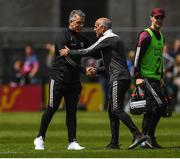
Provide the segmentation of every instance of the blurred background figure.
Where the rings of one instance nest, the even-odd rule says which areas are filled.
[[[54,44],[50,43],[46,43],[45,45],[45,49],[48,51],[46,61],[46,65],[48,69],[51,68],[53,60],[54,60],[55,48]]]
[[[174,57],[171,55],[169,45],[166,43],[163,48],[163,52],[164,68],[163,66],[164,70],[164,82],[165,80],[167,90],[171,96],[174,96],[174,86],[172,80],[173,82],[173,73],[174,61]],[[174,108],[174,104],[173,102],[173,106]]]
[[[170,53],[169,45],[166,43],[163,48],[163,54],[164,62],[164,66],[165,72],[170,71],[168,70],[172,69],[174,63],[174,59],[172,55]]]
[[[22,71],[23,64],[21,60],[16,60],[13,66],[14,72],[14,74],[12,82],[10,82],[10,86],[14,87],[17,86],[24,85],[25,81],[25,80],[23,73],[23,69]]]
[[[179,53],[180,55],[180,40],[179,39],[175,39],[173,43],[173,49],[171,55],[171,56],[176,57]]]
[[[38,82],[37,78],[37,74],[39,69],[39,62],[37,56],[34,51],[31,45],[27,45],[26,47],[25,45],[25,59],[22,70],[23,70],[23,73],[26,79],[26,83],[24,84],[37,84]]]
[[[179,103],[180,105],[180,54],[178,54],[175,59],[174,67],[173,72],[173,92],[175,100],[176,105],[177,105],[176,109],[179,110],[180,110]]]
[[[131,75],[132,78],[133,76],[134,69],[134,65],[135,51],[134,50],[130,50],[127,55],[127,61],[128,69]]]
[[[134,64],[135,54],[135,50],[130,50],[127,54],[127,63],[128,69],[130,73],[131,77],[131,83],[129,89],[131,93],[135,88],[134,75],[133,77],[134,73]],[[126,94],[126,99],[125,97],[126,104],[129,99],[129,96],[130,95]],[[129,111],[129,106],[128,104],[125,108],[126,111]]]

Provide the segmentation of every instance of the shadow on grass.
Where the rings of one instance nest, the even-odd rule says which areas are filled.
[[[180,149],[180,146],[165,146],[167,147],[163,147],[160,149]]]

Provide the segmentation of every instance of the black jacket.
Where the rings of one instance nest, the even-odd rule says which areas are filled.
[[[50,71],[50,78],[60,82],[68,83],[72,83],[79,82],[80,80],[80,73],[83,73],[85,70],[86,69],[80,66],[81,62],[81,57],[71,57],[71,55],[66,59],[65,57],[61,57],[58,51],[66,46],[71,49],[80,49],[85,48],[89,46],[89,43],[87,39],[79,33],[74,32],[69,29],[64,29],[63,31],[58,34],[55,43],[55,59],[53,62],[52,67]],[[75,66],[73,65],[74,61],[77,65]]]
[[[130,74],[128,70],[125,53],[124,50],[124,45],[122,41],[120,40],[119,36],[113,33],[112,34],[112,30],[107,30],[102,37],[98,39],[98,41],[86,49],[76,50],[72,50],[70,51],[70,55],[74,55],[74,57],[82,56],[80,57],[89,56],[94,56],[100,54],[101,54],[104,63],[104,67],[107,77],[109,77],[109,78],[111,82],[114,81],[125,79],[130,79]],[[97,72],[99,72],[103,70],[102,68],[97,68]]]

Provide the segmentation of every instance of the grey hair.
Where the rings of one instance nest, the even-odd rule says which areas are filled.
[[[112,23],[110,19],[106,18],[99,18],[101,19],[100,23],[102,23],[99,25],[106,27],[107,29],[111,29],[112,25]]]
[[[85,13],[80,10],[73,10],[70,12],[69,19],[70,20],[74,20],[75,19],[77,15],[81,17],[85,17]]]

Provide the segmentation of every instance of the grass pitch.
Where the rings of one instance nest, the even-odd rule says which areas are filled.
[[[77,139],[81,145],[86,147],[86,149],[78,151],[67,150],[67,131],[65,123],[65,112],[57,112],[54,117],[48,129],[45,145],[46,149],[43,151],[35,151],[34,148],[33,141],[38,131],[42,112],[38,113],[0,113],[0,157],[17,158],[32,158],[36,157],[41,158],[105,158],[147,158],[159,158],[157,157],[166,158],[172,157],[175,158],[180,158],[180,148],[175,146],[180,146],[180,114],[173,114],[173,117],[169,118],[162,118],[158,126],[157,131],[157,139],[160,144],[166,147],[162,149],[141,149],[138,147],[133,150],[128,150],[128,147],[131,143],[132,137],[128,129],[121,123],[120,130],[120,136],[121,150],[107,150],[103,148],[109,143],[110,136],[109,122],[108,119],[107,112],[78,112],[77,116],[78,122],[77,135]],[[142,116],[132,116],[133,119],[138,127],[142,126],[141,125]]]

